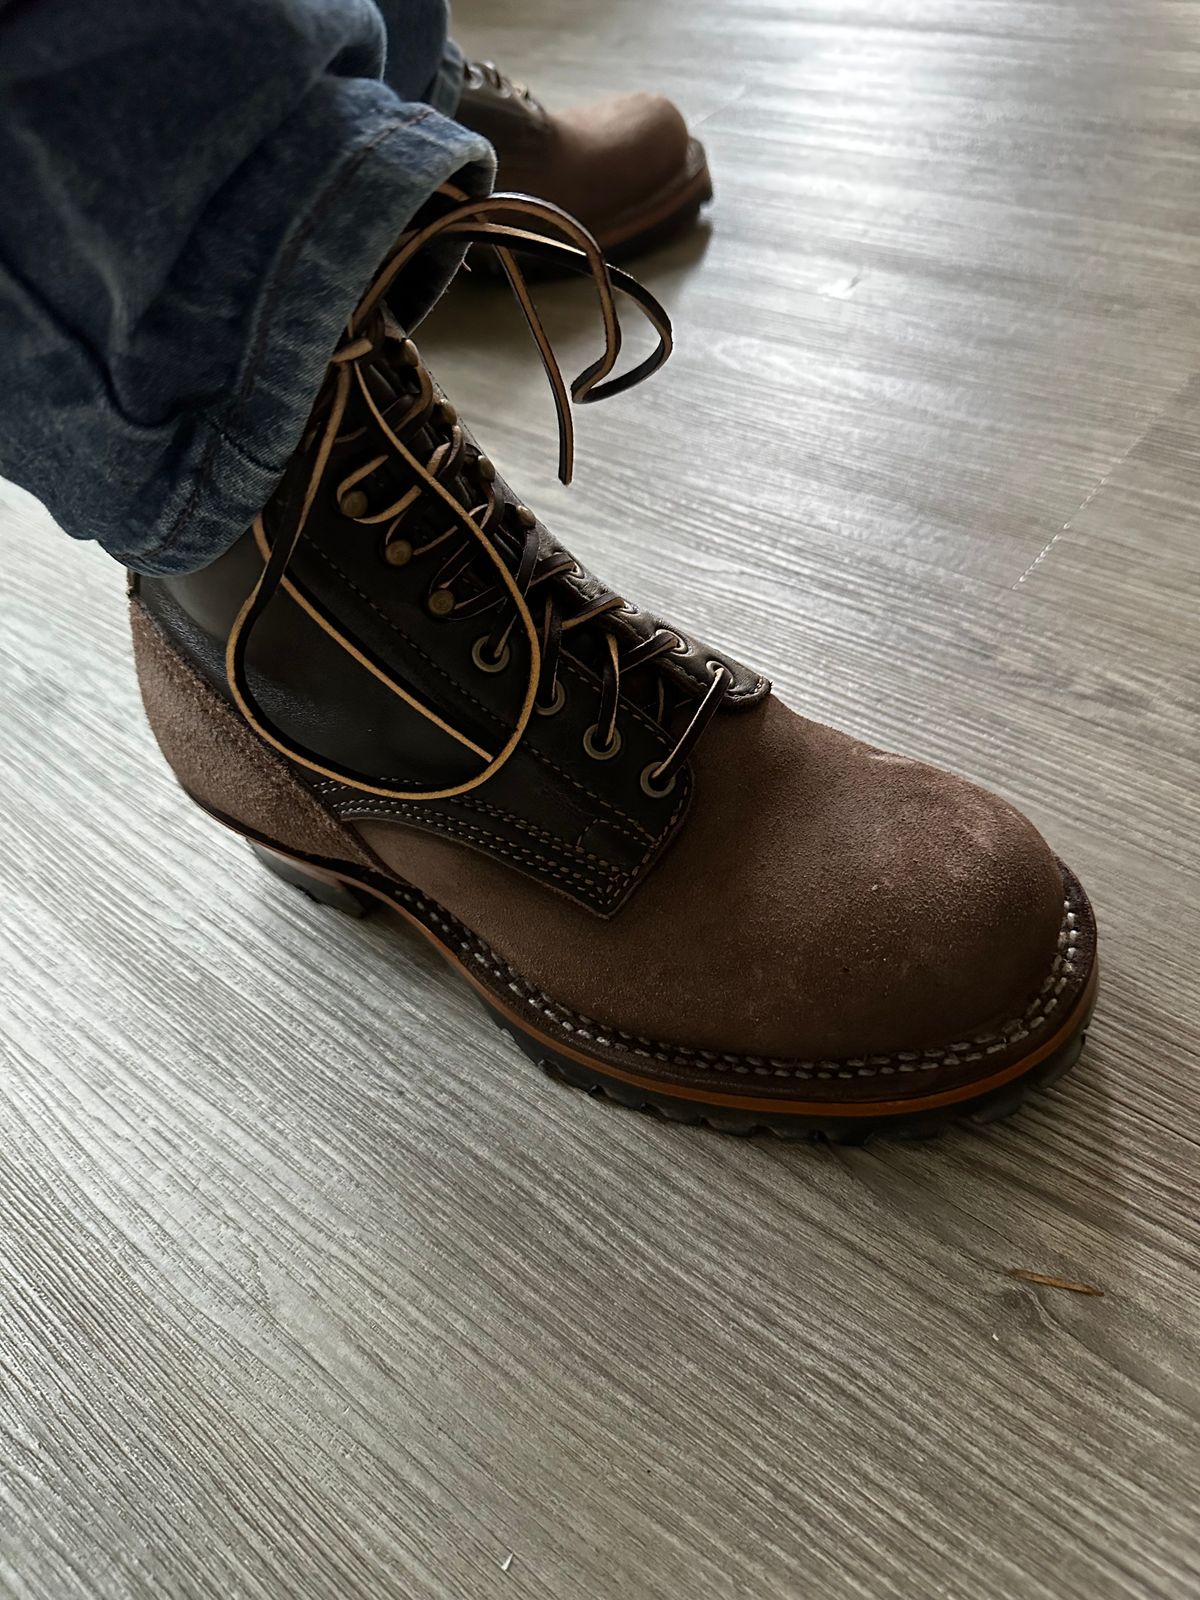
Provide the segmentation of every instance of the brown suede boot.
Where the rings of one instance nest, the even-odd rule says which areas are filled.
[[[489,62],[467,64],[457,120],[489,140],[497,154],[497,187],[529,194],[563,208],[592,232],[609,260],[624,259],[672,234],[691,220],[713,193],[703,146],[690,136],[678,109],[665,97],[643,93],[621,94],[555,114],[548,113],[523,85],[515,84]]]
[[[248,838],[266,865],[318,898],[354,911],[390,906],[432,940],[529,1056],[569,1081],[688,1122],[855,1139],[885,1127],[920,1133],[956,1116],[996,1117],[1073,1063],[1095,995],[1095,928],[1084,890],[1017,810],[960,778],[865,745],[788,711],[761,675],[622,599],[580,566],[513,495],[440,392],[387,306],[400,274],[431,240],[501,247],[560,402],[562,476],[570,476],[571,434],[564,384],[506,245],[553,224],[568,241],[541,247],[593,275],[606,327],[606,351],[572,386],[575,399],[597,398],[644,376],[666,356],[670,329],[658,304],[620,273],[608,274],[588,239],[530,200],[500,196],[453,205],[404,239],[351,321],[292,467],[252,530],[211,568],[184,578],[137,579],[131,604],[137,664],[150,723],[181,784],[204,809]],[[631,297],[660,333],[659,348],[631,373],[612,378],[618,341],[613,288]]]

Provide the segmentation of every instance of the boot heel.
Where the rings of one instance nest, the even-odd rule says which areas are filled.
[[[325,876],[267,848],[251,842],[250,849],[261,865],[285,882],[299,889],[311,899],[352,916],[363,918],[379,908],[380,904],[374,896],[330,876]]]

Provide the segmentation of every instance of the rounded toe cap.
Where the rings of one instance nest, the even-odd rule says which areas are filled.
[[[1028,819],[1001,798],[957,776],[918,763],[872,751],[857,756],[857,780],[843,796],[856,823],[839,851],[829,853],[825,876],[840,883],[839,907],[819,924],[809,963],[855,994],[854,1020],[841,1042],[845,1051],[919,1049],[987,1036],[1018,1025],[1052,968],[1064,915],[1063,878],[1054,854]]]
[[[1057,859],[1032,824],[1008,802],[962,778],[916,761],[878,751],[831,729],[805,721],[773,700],[759,712],[731,717],[700,752],[692,810],[682,839],[645,886],[634,918],[664,916],[669,903],[686,937],[692,1032],[717,1048],[791,1059],[842,1059],[940,1048],[1019,1024],[1052,971],[1064,918],[1064,881]]]
[[[580,213],[590,220],[610,220],[634,209],[677,179],[687,168],[689,145],[688,128],[677,106],[663,95],[632,91],[562,113],[558,120],[568,152],[574,198]]]

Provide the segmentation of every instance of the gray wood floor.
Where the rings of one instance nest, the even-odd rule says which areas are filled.
[[[727,642],[808,712],[981,777],[1023,805],[1086,879],[1102,920],[1105,987],[1090,1049],[1076,1074],[1005,1126],[913,1147],[797,1148],[663,1127],[542,1082],[424,948],[398,928],[342,921],[259,875],[244,850],[193,812],[170,783],[138,715],[118,572],[93,549],[67,546],[28,498],[7,490],[0,511],[0,1016],[0,1593],[17,1600],[174,1596],[420,1600],[794,1597],[798,1600],[1180,1600],[1200,1594],[1200,859],[1200,302],[1200,5],[1159,0],[611,0],[475,2],[458,10],[459,32],[559,102],[621,83],[668,88],[703,131],[720,188],[710,230],[649,260],[644,275],[676,316],[679,354],[654,385],[580,415],[579,487],[555,487],[548,397],[515,313],[495,290],[464,285],[436,316],[435,365],[512,478],[583,556],[635,597]],[[544,295],[570,360],[593,347],[585,299],[565,287]],[[1095,1284],[1102,1298],[1016,1280],[1013,1268]]]

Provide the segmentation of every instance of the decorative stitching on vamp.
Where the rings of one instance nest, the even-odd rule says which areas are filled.
[[[372,803],[366,800],[336,814],[340,819],[349,820],[371,817],[402,820],[407,816],[415,823],[428,819],[444,824],[443,828],[429,830],[465,837],[473,833],[488,841],[491,853],[509,857],[519,866],[521,856],[544,867],[547,873],[565,882],[570,878],[596,890],[595,908],[606,910],[616,905],[674,828],[686,807],[690,791],[686,784],[664,832],[650,841],[639,860],[629,868],[623,868],[585,851],[581,847],[547,839],[556,846],[574,851],[596,865],[594,870],[602,882],[558,864],[534,851],[512,845],[486,830],[476,828],[452,814],[433,810],[423,805],[400,802]],[[482,811],[491,811],[499,818],[536,833],[543,832],[498,809],[465,799],[459,803],[474,804]],[[313,784],[317,790],[344,787],[335,780],[326,779]],[[408,897],[413,904],[432,905],[414,894]]]
[[[451,834],[477,838],[487,842],[489,853],[537,863],[547,874],[565,881],[571,880],[589,887],[602,888],[609,895],[626,882],[628,875],[618,869],[596,868],[593,876],[555,861],[537,851],[514,844],[485,829],[479,828],[451,814],[429,810],[424,807],[413,807],[414,816],[436,820]],[[356,817],[381,816],[387,817],[397,815],[392,807],[375,809],[365,804],[355,810]],[[612,881],[601,884],[602,877]]]
[[[562,850],[594,864],[601,870],[624,873],[626,869],[598,854],[584,850],[581,846],[527,821],[514,814],[466,795],[457,797],[455,803],[508,823],[519,830],[539,839],[550,848]],[[368,801],[358,801],[352,792],[346,798],[345,805],[338,808],[337,814],[348,821],[363,815],[381,815],[381,810]],[[446,813],[430,811],[421,803],[389,802],[385,806],[395,806],[418,818],[425,816],[440,817]]]
[[[537,826],[514,814],[468,796],[457,796],[458,804],[491,816],[542,840],[547,846],[570,853],[581,859],[597,864],[597,869],[619,875],[625,883],[646,863],[679,819],[688,796],[685,789],[663,832],[651,837],[638,861],[629,869]],[[321,779],[312,781],[311,786],[329,805],[339,820],[349,821],[366,816],[418,821],[425,817],[442,818],[446,813],[436,812],[420,802],[367,800],[339,780]],[[401,781],[390,776],[379,780],[385,783]]]

